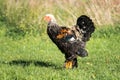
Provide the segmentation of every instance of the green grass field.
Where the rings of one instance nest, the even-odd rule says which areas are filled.
[[[120,80],[120,75],[119,77],[120,71],[120,43],[119,45],[120,41],[120,26],[118,26],[116,27],[100,28],[96,29],[96,30],[91,39],[87,44],[87,47],[86,47],[89,53],[89,56],[85,58],[78,58],[79,67],[74,69],[64,69],[63,67],[64,59],[65,61],[64,56],[58,49],[51,41],[46,34],[39,36],[34,37],[32,36],[27,36],[24,38],[18,40],[14,40],[8,37],[5,37],[5,30],[4,28],[0,29],[0,80]]]

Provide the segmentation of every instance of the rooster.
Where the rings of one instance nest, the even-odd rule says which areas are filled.
[[[44,20],[48,22],[47,29],[47,33],[50,38],[56,45],[63,54],[65,54],[65,58],[64,67],[67,68],[71,68],[78,67],[77,56],[84,57],[88,56],[88,53],[86,49],[85,48],[86,42],[89,41],[90,38],[92,33],[93,33],[95,29],[94,24],[91,19],[87,16],[85,15],[81,15],[83,16],[78,17],[76,24],[77,25],[75,25],[70,28],[69,28],[65,26],[59,26],[56,21],[55,17],[51,14],[47,14],[46,16],[45,14]]]

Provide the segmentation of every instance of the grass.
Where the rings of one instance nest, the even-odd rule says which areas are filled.
[[[1,35],[0,36],[0,80],[119,80],[120,78],[119,73],[120,75],[120,57],[119,53],[120,47],[120,38],[119,34],[120,28],[118,25],[118,27],[98,28],[93,35],[91,39],[87,44],[87,49],[89,53],[89,56],[85,58],[78,58],[79,67],[76,69],[65,69],[62,67],[64,62],[64,56],[50,40],[46,34],[39,36],[34,37],[32,36],[27,36],[24,38],[18,40],[14,40],[8,37],[5,37],[5,29],[2,28],[0,31]]]

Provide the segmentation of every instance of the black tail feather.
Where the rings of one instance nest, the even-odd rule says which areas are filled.
[[[92,33],[94,32],[95,28],[94,24],[91,19],[87,16],[85,15],[80,16],[77,20],[77,23],[76,23],[79,27],[83,35],[83,36],[82,40],[86,42],[87,41],[90,39]]]

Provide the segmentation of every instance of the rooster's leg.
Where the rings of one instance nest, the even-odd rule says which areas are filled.
[[[74,58],[73,61],[73,66],[72,64],[73,69],[75,66],[77,68],[78,67],[77,58]]]
[[[76,67],[77,68],[78,67],[77,58],[76,58],[72,60],[66,60],[64,66],[66,69],[70,69]]]
[[[70,69],[72,68],[73,62],[72,60],[68,60],[70,61],[66,60],[64,66],[65,68]]]

